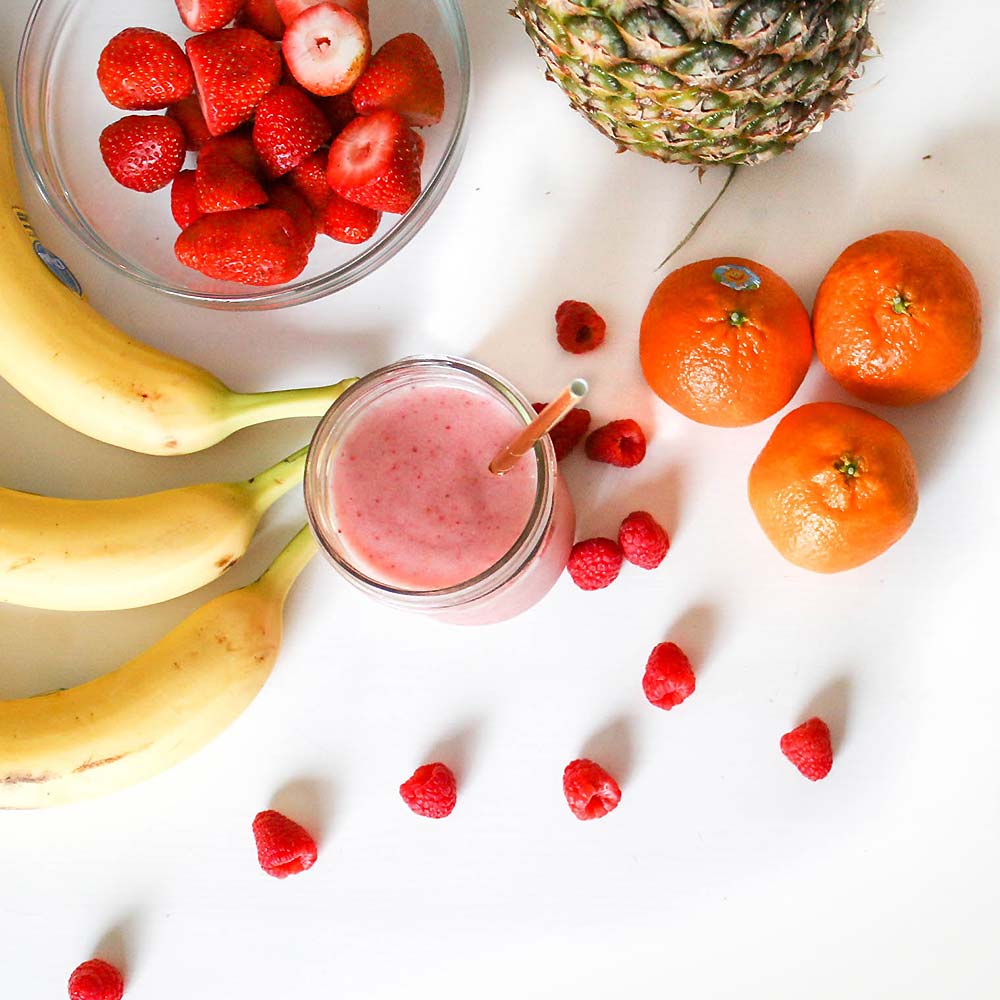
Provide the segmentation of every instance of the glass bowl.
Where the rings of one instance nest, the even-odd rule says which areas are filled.
[[[373,49],[398,33],[416,31],[428,42],[440,65],[445,84],[446,104],[443,122],[420,131],[426,143],[422,194],[406,216],[385,215],[376,236],[366,244],[351,247],[321,236],[303,274],[293,282],[273,287],[251,287],[210,279],[177,262],[172,248],[179,232],[170,212],[170,188],[142,195],[119,186],[109,175],[100,155],[98,139],[102,129],[126,113],[108,104],[97,83],[96,68],[100,52],[111,37],[128,26],[142,26],[161,30],[182,43],[190,34],[180,21],[173,0],[132,0],[128,4],[89,0],[36,0],[22,38],[18,62],[16,104],[17,126],[27,162],[45,201],[74,235],[102,260],[155,290],[204,306],[231,309],[267,309],[307,302],[340,290],[363,278],[390,259],[415,236],[439,204],[453,178],[462,154],[470,86],[470,63],[467,36],[457,0],[373,0],[371,6]]]

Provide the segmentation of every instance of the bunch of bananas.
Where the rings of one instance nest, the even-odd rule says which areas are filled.
[[[292,585],[317,548],[308,526],[302,529],[257,582],[207,603],[139,657],[94,681],[39,697],[0,702],[0,809],[45,807],[101,795],[152,776],[203,747],[241,713],[268,679],[280,646],[284,601]],[[0,90],[0,273],[5,293],[0,329],[0,375],[29,400],[79,432],[120,447],[159,456],[203,450],[241,428],[282,417],[320,416],[353,380],[319,388],[237,395],[208,372],[129,337],[93,311],[38,240],[20,203],[4,97]],[[220,576],[245,553],[264,511],[303,478],[305,448],[247,482],[206,484],[122,499],[89,501],[49,498],[0,488],[0,601],[58,610],[106,610],[144,606],[185,594]]]

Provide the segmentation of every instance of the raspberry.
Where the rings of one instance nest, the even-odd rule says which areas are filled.
[[[68,988],[70,1000],[121,1000],[124,992],[124,981],[121,973],[116,967],[105,961],[98,959],[94,959],[83,963],[74,970],[69,979]]]
[[[618,540],[625,559],[631,563],[644,569],[653,569],[659,566],[669,550],[670,542],[667,533],[650,513],[643,511],[635,511],[628,515],[623,521],[619,530]]]
[[[419,766],[412,776],[399,787],[400,794],[407,806],[416,814],[431,818],[442,818],[448,816],[454,809],[457,797],[456,779],[452,771],[444,763],[436,762]]]
[[[669,710],[684,701],[694,692],[696,683],[695,676],[688,658],[678,646],[671,642],[657,644],[649,656],[642,682],[644,693],[651,704],[662,709]]]
[[[585,435],[590,425],[591,415],[589,411],[579,407],[572,410],[548,432],[553,444],[557,460],[562,460],[578,445]],[[540,414],[547,404],[541,403],[533,403],[533,409]]]
[[[303,872],[312,867],[317,858],[317,845],[313,838],[302,826],[275,810],[268,810],[259,813],[252,822],[260,866],[267,874],[280,879]]]
[[[581,820],[589,820],[603,817],[615,809],[619,804],[621,797],[621,789],[613,777],[598,764],[589,759],[578,759],[573,761],[565,768],[563,778],[563,789],[568,805],[575,816]]]
[[[615,420],[591,432],[586,442],[586,454],[593,460],[627,468],[638,465],[644,458],[646,453],[646,439],[644,433],[638,423],[631,419]]]
[[[829,729],[826,723],[818,717],[813,717],[783,736],[780,742],[781,751],[792,764],[809,780],[816,781],[825,777],[832,768],[833,756]]]
[[[576,585],[582,589],[590,591],[606,588],[618,577],[623,561],[622,551],[613,539],[598,537],[578,542],[572,548],[567,565],[568,572]]]
[[[556,311],[557,337],[559,343],[566,351],[576,354],[586,353],[595,349],[604,342],[606,331],[606,322],[588,303],[570,300],[562,303]]]

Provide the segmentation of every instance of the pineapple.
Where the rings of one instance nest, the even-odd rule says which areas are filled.
[[[701,165],[762,163],[796,144],[847,103],[849,85],[858,75],[861,62],[874,47],[867,22],[874,0],[516,0],[514,14],[522,19],[548,69],[547,76],[560,84],[574,107],[617,144],[620,151],[629,149],[667,161]]]

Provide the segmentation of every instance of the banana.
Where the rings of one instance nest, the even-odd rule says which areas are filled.
[[[249,705],[270,675],[280,647],[284,603],[291,586],[318,548],[308,526],[299,533],[255,583],[216,598],[192,614],[151,648],[116,670],[78,687],[31,698],[0,702],[0,809],[43,808],[101,796],[147,779],[193,754],[227,728]]]
[[[10,129],[4,96],[0,91],[0,375],[26,398],[58,420],[88,436],[133,451],[157,455],[185,454],[208,448],[241,428],[280,418],[321,416],[350,381],[323,387],[252,394],[235,394],[210,372],[137,341],[104,319],[82,297],[79,285],[65,264],[42,245],[21,205],[21,195],[13,161]]]
[[[243,556],[265,511],[303,478],[307,449],[303,449],[248,481],[197,485],[128,498],[105,500],[57,499],[0,488],[0,602],[61,611],[95,611],[142,607],[189,593],[222,575]]]

